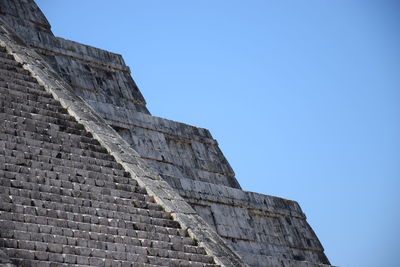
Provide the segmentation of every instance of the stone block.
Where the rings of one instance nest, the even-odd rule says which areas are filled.
[[[49,253],[45,251],[36,251],[35,253],[34,251],[34,256],[35,260],[44,261],[48,261],[49,259]]]
[[[11,254],[7,254],[11,257],[17,258],[30,260],[34,260],[35,256],[34,252],[29,250],[16,249],[12,251],[15,253]],[[11,250],[6,250],[9,251]]]
[[[89,264],[93,266],[97,266],[100,267],[105,266],[105,259],[98,258],[92,257],[91,257],[89,259]]]
[[[30,250],[34,250],[35,248],[35,242],[20,240],[18,242],[18,248],[21,249]]]
[[[76,256],[76,263],[79,265],[87,265],[91,264],[89,262],[89,258],[84,256]]]
[[[57,244],[51,243],[49,244],[48,245],[48,251],[54,253],[61,253],[63,250],[63,245],[61,244]],[[56,241],[56,237],[54,237],[53,236],[52,241]]]
[[[77,256],[68,254],[64,254],[63,257],[64,257],[63,262],[67,264],[76,264],[77,262]]]

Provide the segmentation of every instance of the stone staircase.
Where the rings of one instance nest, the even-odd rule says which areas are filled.
[[[181,229],[180,225],[152,199],[106,150],[55,100],[37,82],[5,49],[0,47],[0,211],[0,249],[8,255],[14,265],[21,266],[160,266],[217,266],[211,256]]]

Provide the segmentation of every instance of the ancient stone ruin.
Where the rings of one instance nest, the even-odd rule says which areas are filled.
[[[44,15],[32,0],[0,0],[0,100],[1,104],[0,139],[0,266],[267,266],[292,267],[330,266],[319,241],[298,204],[294,201],[242,190],[231,167],[208,130],[153,116],[148,111],[145,100],[132,78],[129,70],[120,55],[54,36]]]

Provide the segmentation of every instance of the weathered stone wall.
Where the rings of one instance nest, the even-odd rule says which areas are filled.
[[[71,115],[38,84],[36,80],[0,46],[0,119],[0,200],[0,246],[8,255],[13,263],[19,266],[58,266],[77,265],[96,266],[115,266],[182,265],[215,266],[213,258],[206,255],[205,250],[197,246],[195,240],[189,238],[188,233],[159,205],[147,193],[115,160]],[[7,263],[7,258],[0,253],[1,260]]]
[[[329,262],[324,254],[322,246],[315,234],[307,222],[305,216],[297,202],[285,199],[245,191],[220,185],[211,186],[207,183],[186,179],[180,180],[181,188],[176,188],[180,194],[216,231],[232,248],[238,252],[247,263],[253,266],[265,266],[265,262],[270,262],[275,257],[285,262],[286,266],[297,266],[298,261],[308,261],[312,263],[325,263]]]
[[[223,266],[247,266],[241,259],[181,197],[155,172],[144,162],[125,140],[88,106],[39,54],[19,39],[0,17],[0,156],[0,246],[17,266],[43,267],[58,266],[182,266],[217,267],[216,263]],[[8,265],[7,258],[0,254],[1,260]]]
[[[133,80],[130,74],[130,70],[125,64],[121,56],[116,54],[63,39],[54,37],[33,45],[37,52],[46,57],[47,61],[52,65],[75,90],[76,93],[85,99],[94,101],[100,103],[109,103],[118,106],[124,107],[135,111],[149,114],[147,109],[145,100]]]
[[[75,91],[79,95],[106,119],[111,123],[120,127],[116,129],[129,140],[145,159],[165,176],[182,177],[189,177],[195,180],[205,180],[239,188],[241,188],[234,176],[234,172],[207,130],[168,120],[146,115],[150,115],[143,97],[130,75],[130,70],[125,64],[121,56],[113,53],[60,38],[55,37],[50,30],[50,25],[35,4],[33,9],[27,4],[23,5],[18,1],[2,0],[2,12],[3,16],[25,41],[48,61],[69,84]],[[142,135],[140,139],[136,138],[123,129],[136,128],[136,131],[141,131]]]
[[[45,56],[46,60],[57,70],[74,89],[76,93],[88,103],[121,134],[146,161],[164,176],[171,177],[189,178],[240,188],[239,184],[234,176],[234,172],[219,149],[217,143],[211,136],[208,130],[156,117],[150,115],[145,106],[145,101],[130,75],[129,69],[124,65],[123,60],[119,56],[97,50],[97,57],[92,56],[96,49],[68,41],[69,48],[75,52],[65,51],[65,47],[59,48],[54,46],[65,44],[68,42],[57,37],[57,42],[47,41],[47,44],[38,44],[34,46],[37,52]],[[119,59],[113,66],[105,64],[111,56]],[[87,50],[92,51],[89,55],[85,54]],[[44,49],[39,47],[52,47]]]
[[[141,93],[130,75],[130,70],[125,64],[120,55],[64,39],[55,37],[50,29],[51,27],[47,20],[38,7],[31,1],[22,1],[0,0],[0,15],[18,34],[22,39],[40,54],[46,57],[47,61],[55,68],[75,90],[77,94],[87,99],[91,99],[101,103],[111,103],[144,113],[149,113],[146,107],[146,103]]]
[[[124,138],[139,155],[141,159],[174,188],[216,231],[234,249],[252,266],[313,266],[329,262],[317,237],[307,222],[305,216],[296,202],[275,197],[242,191],[233,171],[208,130],[161,118],[151,116],[145,105],[145,101],[130,75],[130,70],[125,64],[121,56],[109,52],[56,37],[51,33],[49,24],[35,4],[30,1],[22,1],[0,0],[2,16],[32,48],[42,55],[73,89],[77,95],[81,97],[110,125]]]
[[[296,202],[275,197],[262,195],[241,190],[229,165],[218,148],[218,144],[206,130],[140,113],[130,111],[119,107],[108,105],[101,105],[89,101],[99,114],[103,116],[109,124],[113,126],[121,136],[125,138],[150,166],[159,171],[160,175],[185,198],[206,221],[215,228],[217,232],[229,244],[250,264],[254,266],[264,266],[266,262],[272,262],[278,258],[288,266],[297,266],[298,261],[307,261],[317,263],[329,263],[323,251],[323,247],[307,222],[305,216]]]
[[[246,261],[254,266],[264,266],[266,262],[272,262],[278,258],[289,266],[297,266],[298,261],[308,261],[312,263],[329,263],[318,240],[297,203],[279,198],[241,191],[232,169],[219,149],[217,141],[213,139],[208,130],[156,117],[112,103],[100,102],[85,94],[79,93],[139,154],[146,162],[150,166],[157,170],[162,177],[183,196],[208,223],[214,226],[218,234],[226,240]],[[268,205],[269,202],[284,203],[281,205]],[[296,206],[297,215],[293,214],[292,206]],[[256,202],[261,198],[267,202]],[[260,209],[261,213],[253,212]]]
[[[89,100],[89,104],[111,125],[116,129],[149,164],[159,171],[162,176],[166,178],[186,178],[208,182],[214,184],[220,184],[236,188],[240,188],[233,171],[229,164],[219,149],[217,143],[212,137],[208,130],[145,114],[136,112],[120,107],[109,105],[101,105]]]

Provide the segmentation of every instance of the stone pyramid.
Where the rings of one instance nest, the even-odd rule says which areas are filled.
[[[208,130],[153,116],[148,111],[145,100],[130,75],[130,71],[120,55],[53,36],[49,23],[33,0],[0,0],[0,117],[0,197],[0,266],[280,266],[329,266],[329,262],[319,241],[298,204],[293,201],[242,190],[232,169]]]

